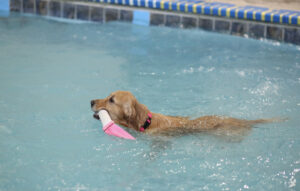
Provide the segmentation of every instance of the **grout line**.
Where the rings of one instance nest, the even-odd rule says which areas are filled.
[[[282,38],[281,36],[283,43],[285,41],[285,37],[284,39],[285,35],[285,28],[282,28]]]
[[[89,6],[88,9],[88,21],[91,21],[91,6]]]
[[[180,16],[179,24],[179,28],[183,28],[183,15]]]
[[[104,6],[103,11],[102,15],[103,13],[103,23],[106,23],[106,8]]]
[[[121,10],[119,9],[117,9],[117,20],[120,20],[121,19],[121,15],[120,17],[121,13]]]
[[[267,27],[268,26],[264,25],[264,33],[263,38],[266,38],[267,36]]]
[[[63,18],[64,5],[62,1],[60,3],[60,18]]]
[[[36,13],[36,0],[34,0],[33,5],[33,11],[35,15]]]
[[[23,7],[23,0],[20,0],[20,4],[21,8],[20,6],[20,12],[23,13],[24,12]]]
[[[74,10],[74,19],[77,20],[77,5],[75,5]]]
[[[47,11],[46,16],[50,16],[50,3],[51,2],[47,1],[46,6],[46,13]]]

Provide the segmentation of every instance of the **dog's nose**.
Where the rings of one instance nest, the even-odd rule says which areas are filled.
[[[91,106],[92,108],[95,103],[95,101],[93,99],[91,102]]]

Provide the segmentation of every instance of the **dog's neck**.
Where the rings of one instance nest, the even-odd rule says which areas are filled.
[[[127,123],[126,125],[124,124],[122,125],[128,126],[130,128],[132,128],[138,131],[140,130],[140,126],[141,128],[145,123],[148,117],[148,113],[150,113],[150,111],[145,105],[138,103],[137,102],[134,106],[135,111],[133,115],[129,117],[126,121]]]
[[[143,125],[139,128],[139,131],[144,132],[151,124],[152,119],[152,115],[150,112],[146,115],[148,116],[146,120]]]
[[[121,125],[131,128],[136,129],[134,130],[140,131],[140,127],[142,127],[145,123],[149,116],[148,115],[150,111],[145,105],[138,103],[137,102],[134,106],[135,110],[134,115],[130,116],[132,117],[127,118],[125,123],[121,123]],[[171,127],[184,126],[183,122],[185,122],[184,118],[177,117],[167,116],[160,114],[151,112],[152,115],[151,123],[147,129],[144,131],[146,132],[150,130],[153,131],[155,127],[166,128],[160,124],[162,124],[166,125],[166,127]],[[178,122],[181,121],[183,121],[182,122]]]

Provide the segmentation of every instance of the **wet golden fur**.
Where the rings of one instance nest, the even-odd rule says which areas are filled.
[[[157,113],[152,113],[151,111],[152,115],[152,120],[151,125],[144,131],[148,134],[168,134],[189,133],[200,132],[224,129],[238,133],[248,131],[254,124],[273,122],[278,121],[278,119],[269,119],[247,120],[233,118],[229,117],[217,116],[205,116],[197,118],[192,120],[187,117],[172,116],[168,116]],[[113,121],[118,124],[126,127],[134,129],[138,131],[140,127],[144,124],[146,119],[147,119],[147,115],[150,111],[146,106],[138,102],[136,98],[133,95],[133,94],[127,91],[117,91],[110,94],[107,98],[101,99],[91,100],[91,106],[93,111],[96,112],[102,109],[104,109],[108,111]]]

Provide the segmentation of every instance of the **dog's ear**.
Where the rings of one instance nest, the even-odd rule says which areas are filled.
[[[124,109],[124,113],[126,117],[126,118],[130,118],[135,115],[135,109],[132,102],[130,101],[129,101],[123,105]]]

